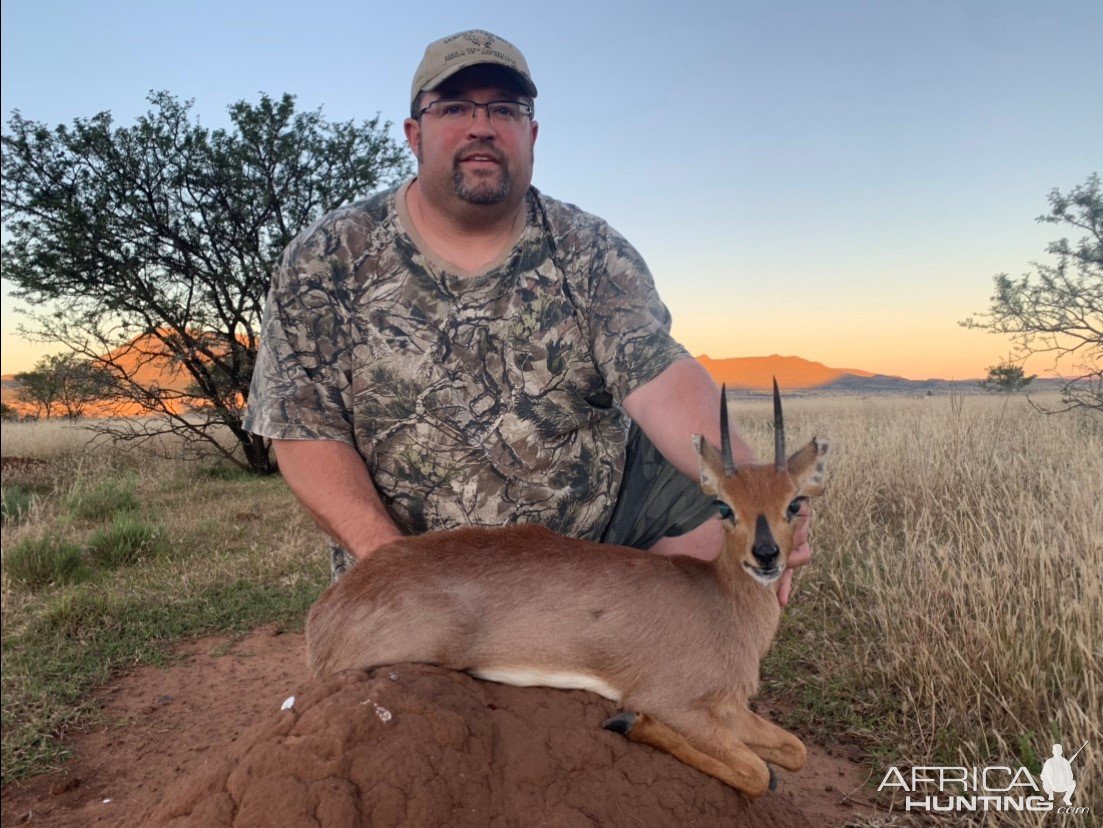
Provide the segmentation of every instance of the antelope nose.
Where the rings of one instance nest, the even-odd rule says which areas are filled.
[[[774,567],[779,555],[779,548],[766,520],[765,516],[760,514],[756,519],[755,536],[752,548],[752,554],[762,568],[769,569]]]
[[[772,568],[776,563],[780,551],[777,545],[772,540],[765,543],[756,543],[751,550],[753,555],[763,568]]]

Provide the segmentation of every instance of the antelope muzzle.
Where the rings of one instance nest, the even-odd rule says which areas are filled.
[[[765,516],[761,514],[756,518],[755,535],[751,553],[757,565],[757,576],[771,580],[780,573],[779,559],[780,555],[780,550]]]

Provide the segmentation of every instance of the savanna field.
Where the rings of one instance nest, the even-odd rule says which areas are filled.
[[[859,747],[875,787],[889,766],[1021,764],[1037,774],[1054,740],[1063,742],[1067,755],[1088,742],[1077,763],[1076,805],[1091,807],[1095,815],[1044,817],[1049,824],[1088,825],[1103,811],[1103,505],[1099,497],[1103,450],[1103,421],[1084,414],[1045,416],[1018,397],[793,398],[786,402],[787,433],[793,449],[816,433],[832,438],[827,494],[817,501],[813,529],[814,562],[800,573],[777,643],[763,666],[763,696],[786,701],[787,725],[827,742]],[[3,425],[3,774],[5,783],[64,763],[68,733],[97,721],[90,695],[113,675],[141,662],[163,663],[180,640],[207,633],[245,631],[272,621],[295,627],[329,579],[322,536],[278,477],[258,478],[215,463],[173,461],[171,443],[163,444],[161,457],[92,445],[79,426],[52,421]],[[768,402],[737,402],[732,410],[752,445],[765,457],[773,452]],[[1042,824],[1041,818],[999,816],[988,824]],[[902,824],[893,817],[863,815],[855,825]]]

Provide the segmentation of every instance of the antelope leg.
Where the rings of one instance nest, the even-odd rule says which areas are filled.
[[[806,748],[799,739],[775,724],[742,707],[725,710],[725,715],[738,737],[750,750],[763,759],[791,771],[798,771],[804,766],[807,756]]]
[[[689,766],[718,779],[751,797],[760,796],[772,787],[773,774],[764,762],[739,741],[722,721],[710,717],[702,716],[687,720],[686,735],[648,715],[628,712],[620,714],[604,722],[603,727],[623,734],[633,741],[646,744],[668,753]]]

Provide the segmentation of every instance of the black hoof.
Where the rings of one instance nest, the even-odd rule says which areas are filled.
[[[623,735],[627,735],[635,724],[638,718],[637,714],[630,712],[623,712],[606,720],[602,725],[603,728]]]
[[[768,765],[767,766],[769,774],[769,787],[768,785],[770,791],[776,791],[778,782],[778,777],[772,766]]]

